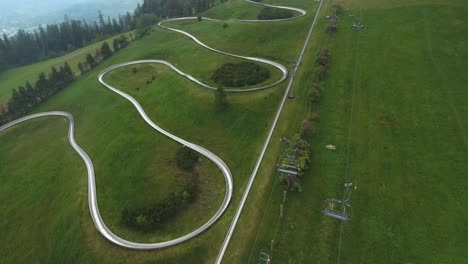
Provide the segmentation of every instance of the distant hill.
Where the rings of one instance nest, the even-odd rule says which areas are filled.
[[[49,24],[63,21],[65,15],[74,19],[84,19],[88,21],[93,21],[97,19],[97,11],[101,9],[105,17],[109,16],[113,17],[119,14],[134,10],[139,0],[71,0],[67,1],[59,0],[18,0],[16,1],[0,1],[0,29],[6,30],[13,28],[28,28],[37,26],[39,24]]]

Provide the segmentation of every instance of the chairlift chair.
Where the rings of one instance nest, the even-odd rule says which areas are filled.
[[[324,210],[323,208],[322,213],[326,216],[327,216],[343,221],[348,222],[352,219],[351,218],[347,213],[346,215],[346,208],[351,206],[346,202],[341,200],[340,200],[332,198],[326,200],[325,203]],[[335,205],[339,205],[344,210],[340,211],[335,209]]]

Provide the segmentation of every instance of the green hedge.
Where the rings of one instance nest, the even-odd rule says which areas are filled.
[[[251,62],[243,62],[238,64],[228,63],[223,65],[214,72],[212,76],[212,80],[216,83],[222,86],[231,87],[238,87],[254,85],[262,82],[266,80],[271,76],[269,70],[261,66]]]
[[[283,19],[290,18],[294,16],[294,14],[292,11],[283,9],[268,7],[264,7],[257,17],[258,19],[262,20],[266,20]]]
[[[196,184],[189,184],[180,191],[173,193],[170,196],[156,204],[138,208],[128,208],[123,211],[121,219],[124,225],[130,228],[142,231],[146,231],[158,229],[163,224],[177,213],[181,209],[190,203],[194,201],[198,190]]]

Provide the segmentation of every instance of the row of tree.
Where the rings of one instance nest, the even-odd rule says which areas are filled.
[[[8,37],[5,33],[0,39],[0,72],[13,67],[22,66],[46,59],[59,56],[92,43],[116,34],[139,28],[141,29],[153,25],[160,20],[167,17],[193,16],[227,0],[144,0],[142,4],[138,4],[133,14],[127,13],[116,18],[104,18],[103,14],[99,11],[97,21],[90,23],[79,20],[71,20],[67,18],[62,23],[43,26],[42,25],[32,32],[28,32],[21,29],[12,37]]]
[[[109,45],[106,41],[101,45],[100,49],[96,50],[94,57],[91,53],[87,54],[84,62],[79,62],[77,66],[79,70],[82,75],[88,72],[92,69],[96,67],[100,62],[109,58],[116,52],[125,47],[129,44],[131,40],[127,36],[123,35],[113,40],[113,52]]]
[[[214,6],[227,1],[228,0],[144,0],[142,4],[137,6],[135,13],[138,16],[142,14],[147,14],[149,13],[154,14],[161,18],[174,17],[178,17],[193,16],[210,8]]]
[[[59,24],[48,25],[44,27],[42,26],[30,33],[21,29],[12,38],[4,34],[0,39],[0,71],[13,67],[21,66],[29,64],[45,59],[58,56],[71,51],[85,46],[96,41],[134,28],[134,17],[129,13],[116,19],[107,18],[106,21],[100,11],[99,14],[99,20],[90,24],[84,21],[66,19],[65,21]]]
[[[283,158],[280,162],[280,166],[283,168],[295,168],[298,173],[280,173],[280,179],[288,188],[302,191],[301,182],[301,177],[307,168],[310,161],[310,144],[308,143],[316,131],[317,125],[320,120],[319,114],[312,112],[312,105],[319,103],[324,82],[328,76],[331,60],[328,48],[325,45],[319,52],[315,62],[316,67],[314,73],[313,81],[309,93],[310,96],[309,111],[301,125],[300,133],[296,135],[291,139],[285,141],[286,146],[283,154]],[[329,22],[329,26],[327,30],[329,34],[327,39],[329,40],[337,30],[337,19],[336,14],[341,14],[344,10],[339,6],[334,5],[335,16],[330,16]]]
[[[12,90],[11,96],[7,104],[7,108],[0,104],[0,125],[25,115],[29,113],[34,107],[50,98],[52,96],[63,89],[75,80],[75,75],[68,63],[67,62],[58,69],[53,66],[48,76],[43,72],[39,74],[38,79],[33,85],[28,81],[24,86],[22,85],[17,88]],[[112,56],[117,51],[128,44],[128,39],[124,36],[120,36],[115,43],[119,48],[112,51],[108,43],[104,42],[99,50],[96,51],[96,55],[94,56],[88,53],[86,56],[85,62],[81,62],[77,65],[82,75],[95,67],[104,60]]]
[[[17,118],[23,116],[31,111],[32,108],[43,102],[64,88],[75,80],[74,74],[67,62],[58,69],[53,66],[50,73],[47,77],[44,72],[40,73],[36,82],[32,85],[29,81],[24,85],[19,86],[17,89],[13,89],[11,97],[8,102],[6,110],[2,104],[0,114],[0,124]]]

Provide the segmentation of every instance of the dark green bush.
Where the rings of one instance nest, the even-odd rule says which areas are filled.
[[[290,18],[294,16],[294,14],[291,10],[279,9],[280,8],[264,7],[257,17],[258,19],[262,20],[266,20],[283,19]]]
[[[141,231],[147,231],[157,229],[169,219],[174,216],[177,212],[189,203],[194,201],[198,190],[196,184],[192,183],[193,184],[187,184],[181,191],[173,193],[167,198],[153,205],[137,208],[128,208],[123,210],[121,218],[123,224],[128,227]]]
[[[197,153],[191,149],[187,147],[182,147],[177,151],[176,155],[176,159],[177,167],[181,169],[186,170],[188,171],[193,169],[195,165],[198,161],[199,157]]]
[[[261,66],[251,62],[243,62],[236,64],[228,63],[223,65],[214,72],[212,76],[212,80],[218,84],[222,86],[229,87],[239,87],[253,85],[260,83],[266,80],[271,76],[269,70]]]

